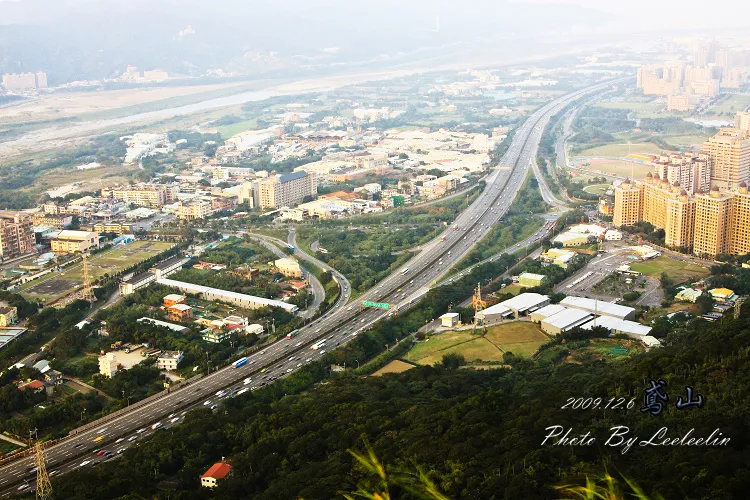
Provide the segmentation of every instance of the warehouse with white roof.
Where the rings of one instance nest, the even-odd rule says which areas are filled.
[[[565,306],[578,309],[594,313],[597,315],[609,316],[621,319],[634,319],[635,315],[635,310],[634,308],[597,300],[581,297],[568,296],[559,303]]]
[[[651,327],[635,322],[621,319],[609,316],[599,316],[582,326],[585,329],[590,329],[596,326],[600,326],[608,329],[615,334],[625,334],[637,338],[649,334],[652,329]]]
[[[556,335],[582,325],[593,319],[594,314],[578,309],[567,309],[566,309],[546,318],[541,321],[541,329],[546,333],[552,335]]]
[[[566,310],[566,307],[559,304],[550,304],[539,309],[531,313],[530,317],[533,323],[539,323],[543,320],[549,317],[562,311]]]
[[[277,307],[291,313],[297,312],[298,306],[286,302],[229,291],[163,278],[165,279],[158,279],[157,283],[167,286],[174,287],[183,292],[189,293],[200,294],[204,300],[214,300],[232,304],[250,309],[255,309],[265,307]]]
[[[477,318],[485,324],[489,324],[512,317],[517,319],[521,316],[527,315],[549,304],[550,300],[548,296],[535,293],[523,293],[492,306],[477,314]]]

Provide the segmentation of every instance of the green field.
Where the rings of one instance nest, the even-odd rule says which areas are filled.
[[[605,174],[623,177],[631,177],[637,179],[645,178],[648,173],[654,171],[651,165],[621,160],[595,159],[589,159],[583,160],[579,158],[575,160],[570,168],[574,170],[577,169],[584,176],[590,177]],[[588,162],[588,166],[583,165]]]
[[[216,127],[217,132],[225,139],[229,138],[239,133],[257,128],[257,119],[251,119],[227,125],[221,126]]]
[[[612,188],[611,184],[591,184],[593,185],[588,185],[584,187],[584,191],[601,196],[605,195],[608,189]]]
[[[690,263],[675,260],[665,256],[661,256],[654,259],[640,263],[634,263],[630,264],[631,269],[640,272],[645,275],[657,279],[661,276],[662,272],[666,272],[669,277],[676,282],[680,283],[691,280],[695,280],[706,276],[711,272],[706,268]]]
[[[625,143],[610,144],[589,148],[581,151],[575,156],[600,157],[626,157],[630,154],[656,154],[660,153],[661,149],[653,143],[647,142],[645,143],[633,143],[629,145]]]
[[[107,274],[111,275],[119,272],[162,252],[171,248],[173,244],[164,242],[144,241],[138,241],[114,248],[89,257],[88,262],[90,276],[93,281]],[[54,272],[37,280],[27,283],[21,287],[22,294],[33,300],[38,300],[44,303],[50,303],[64,296],[82,284],[82,263],[78,262],[58,273]]]
[[[678,147],[678,146],[687,147],[700,146],[709,136],[697,135],[684,135],[680,136],[666,136],[662,138],[669,144]]]
[[[735,94],[728,95],[717,104],[706,111],[706,115],[722,116],[733,116],[738,112],[743,111],[750,106],[750,95]]]
[[[633,111],[633,114],[640,118],[648,118],[658,116],[658,111],[667,109],[664,103],[644,102],[625,101],[623,102],[608,102],[598,103],[597,106],[599,107],[611,109],[629,109]]]
[[[539,346],[548,341],[548,337],[537,328],[533,323],[525,322],[512,322],[505,324],[491,327],[485,335],[478,335],[472,334],[471,330],[457,331],[451,331],[434,335],[429,340],[419,343],[406,354],[405,360],[422,365],[430,365],[440,362],[445,354],[453,353],[462,354],[468,363],[483,362],[502,362],[504,352],[510,352],[520,356],[529,357],[538,350]]]

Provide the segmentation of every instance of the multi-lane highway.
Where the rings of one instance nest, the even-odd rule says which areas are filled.
[[[63,465],[83,461],[80,457],[91,455],[91,449],[99,448],[165,419],[168,415],[207,401],[215,402],[217,391],[240,384],[249,388],[260,387],[288,374],[353,338],[390,313],[381,309],[361,309],[357,303],[324,315],[301,330],[295,337],[281,340],[248,356],[248,363],[238,368],[230,366],[97,425],[90,426],[45,450],[48,469],[68,470]],[[568,94],[550,103],[531,115],[517,131],[509,148],[497,168],[488,175],[486,189],[455,221],[442,235],[426,245],[408,263],[361,296],[360,300],[398,304],[400,310],[411,306],[444,274],[466,255],[477,242],[504,216],[527,174],[529,166],[536,161],[536,151],[547,121],[564,106],[581,95],[599,91],[611,85],[605,83]],[[24,457],[0,468],[0,493],[13,492],[21,481],[33,478],[33,457]],[[316,349],[310,347],[323,340],[325,344]]]

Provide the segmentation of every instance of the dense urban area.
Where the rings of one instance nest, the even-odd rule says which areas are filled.
[[[750,39],[684,38],[624,44],[503,65],[416,72],[240,98],[242,69],[211,69],[194,76],[130,63],[109,78],[74,80],[40,66],[2,75],[0,112],[0,496],[77,499],[322,498],[581,498],[580,484],[613,498],[746,499],[750,310],[744,303],[750,288]],[[659,448],[606,440],[616,425]],[[280,65],[276,53],[251,52],[253,64]],[[224,97],[231,101],[186,112],[171,110]],[[648,400],[657,383],[670,397]]]

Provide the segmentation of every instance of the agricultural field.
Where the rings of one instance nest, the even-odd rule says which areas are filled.
[[[454,353],[463,355],[467,363],[488,362],[502,362],[504,352],[510,352],[519,356],[529,357],[537,351],[540,346],[550,339],[531,322],[511,322],[509,323],[490,327],[484,335],[473,334],[472,330],[452,331],[437,334],[418,344],[405,355],[404,360],[422,365],[430,365],[440,362],[445,354]]]
[[[225,125],[216,127],[216,130],[222,137],[226,139],[235,135],[239,133],[255,129],[257,128],[257,119],[250,119],[228,125]]]
[[[625,177],[637,179],[644,179],[649,172],[653,172],[653,167],[650,165],[628,161],[620,160],[598,159],[584,159],[576,158],[569,168],[574,171],[572,173],[574,177],[581,175],[590,177],[593,176],[606,175],[615,176],[623,178]]]
[[[750,95],[746,94],[730,94],[706,111],[705,115],[722,116],[733,116],[738,112],[743,111],[750,106]]]
[[[581,151],[575,156],[594,157],[626,157],[630,154],[658,154],[662,151],[658,146],[651,142],[645,142],[643,143],[631,143],[633,144],[622,143],[608,144],[590,148]]]
[[[406,371],[415,367],[415,365],[399,360],[394,360],[389,363],[383,367],[372,374],[374,376],[380,376],[385,374],[394,373],[401,373]]]
[[[638,118],[652,118],[664,114],[666,107],[666,103],[662,102],[647,102],[625,101],[619,102],[605,102],[597,103],[598,107],[613,109],[628,109],[633,111],[632,116]]]
[[[88,264],[91,279],[95,280],[105,275],[112,275],[165,251],[172,247],[172,243],[148,241],[138,241],[114,248],[89,257]],[[82,263],[78,262],[58,273],[54,272],[37,280],[28,283],[21,287],[21,293],[31,300],[38,300],[44,303],[51,303],[66,295],[83,283],[82,272]]]
[[[682,135],[680,136],[664,136],[663,139],[670,145],[676,147],[694,147],[702,145],[709,136],[707,135]]]
[[[663,272],[667,273],[671,279],[678,283],[695,280],[705,277],[710,273],[709,269],[692,263],[675,260],[665,256],[661,256],[654,259],[640,263],[634,263],[630,265],[632,269],[650,277],[659,278]]]

